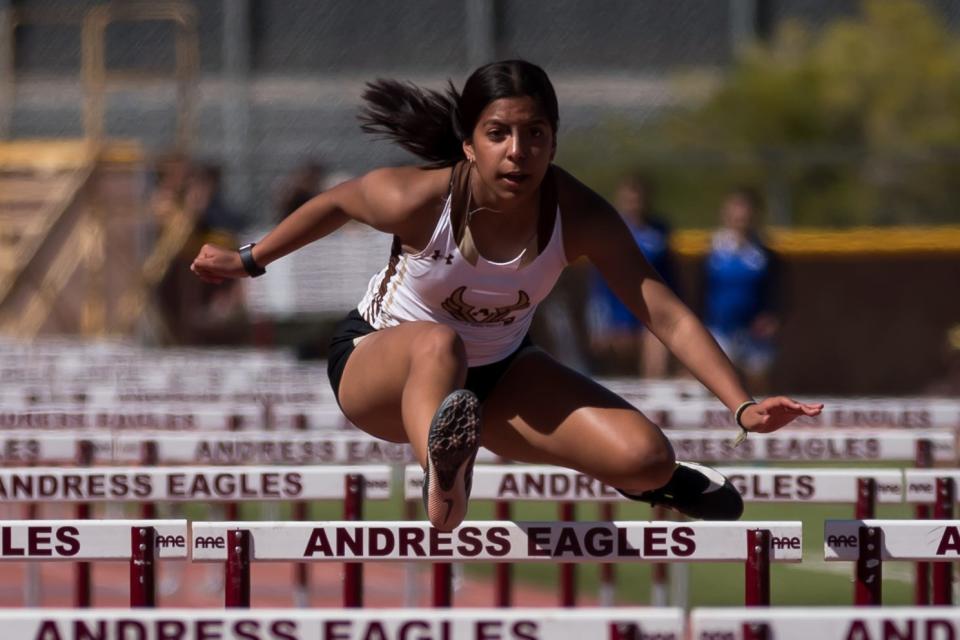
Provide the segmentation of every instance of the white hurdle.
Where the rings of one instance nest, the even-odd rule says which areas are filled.
[[[390,492],[391,468],[380,465],[359,465],[355,466],[303,467],[169,467],[87,468],[33,467],[0,469],[0,500],[7,502],[184,502],[208,501],[219,502],[344,499],[346,479],[352,475],[363,476],[365,497],[371,499],[388,499]]]
[[[683,611],[675,609],[616,608],[577,611],[548,609],[506,610],[502,609],[436,610],[386,609],[374,611],[328,609],[317,611],[271,609],[240,611],[177,609],[131,612],[127,610],[63,611],[43,609],[0,610],[0,622],[5,640],[23,640],[81,638],[135,638],[145,640],[282,640],[338,640],[431,638],[453,640],[492,640],[497,639],[536,640],[632,640],[651,638],[658,640],[683,640],[685,621]]]
[[[960,520],[827,520],[824,525],[824,556],[826,561],[853,561],[857,562],[856,577],[856,605],[880,605],[882,600],[882,563],[889,560],[928,561],[943,563],[955,562],[960,556]],[[950,604],[952,586],[947,573],[939,581],[935,572],[933,604]]]
[[[915,461],[921,444],[929,442],[933,460],[937,462],[954,462],[957,457],[955,428],[916,429],[912,430],[787,428],[771,434],[749,437],[738,447],[734,446],[738,431],[734,428],[725,432],[717,430],[672,429],[664,431],[673,446],[678,459],[708,462],[724,462],[731,463],[753,461],[783,462],[790,461],[811,462],[830,461],[853,462],[893,461]]]
[[[746,609],[740,608],[698,608],[691,611],[688,637],[692,640],[826,640],[898,640],[905,639],[946,640],[960,637],[960,611],[955,609],[906,607],[875,608],[855,607],[792,607],[786,608]]]
[[[700,561],[745,563],[747,567],[747,604],[769,604],[769,562],[799,562],[802,557],[802,531],[800,522],[529,522],[479,521],[465,523],[450,533],[440,532],[427,523],[391,522],[342,522],[314,523],[270,522],[192,523],[191,555],[194,561],[227,563],[227,606],[250,606],[250,563],[262,561],[361,562],[365,561],[500,562],[696,562]],[[435,588],[435,605],[449,606],[449,593],[440,596]]]
[[[902,502],[904,492],[902,471],[882,469],[839,470],[835,469],[787,468],[718,467],[748,502],[835,503],[856,505],[853,516],[857,518],[875,517],[875,502],[890,503]],[[627,500],[619,492],[595,479],[575,471],[546,465],[486,465],[474,467],[471,498],[504,501],[594,502],[608,504]],[[405,468],[404,488],[406,500],[419,499],[423,483],[423,474],[417,465]],[[612,572],[607,572],[601,579],[601,603],[608,606],[613,602]],[[568,575],[561,575],[561,597],[574,589],[565,583],[574,579]],[[509,583],[496,585],[498,590],[509,589]],[[497,593],[501,601],[510,599]],[[652,588],[663,587],[655,581]],[[665,596],[659,595],[659,602],[665,601]]]
[[[0,561],[28,562],[126,560],[130,562],[130,591],[131,607],[155,606],[155,560],[172,558],[186,559],[189,538],[186,520],[104,520],[98,521],[68,520],[0,521]],[[89,586],[78,582],[76,597],[79,606],[88,606],[90,598]]]

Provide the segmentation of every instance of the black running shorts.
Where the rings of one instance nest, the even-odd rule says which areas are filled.
[[[355,339],[377,331],[365,321],[355,308],[341,321],[336,325],[329,345],[328,356],[328,376],[339,405],[339,385],[348,359],[355,348]],[[465,388],[475,393],[481,402],[485,401],[503,375],[518,355],[526,349],[535,347],[528,334],[515,351],[500,361],[481,366],[468,368]]]

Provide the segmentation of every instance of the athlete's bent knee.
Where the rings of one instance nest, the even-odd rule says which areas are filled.
[[[609,480],[611,484],[620,489],[637,492],[659,488],[666,484],[671,478],[676,466],[676,460],[674,452],[668,441],[658,439],[652,442],[647,442],[626,446],[615,455],[615,459],[608,469],[614,477]]]
[[[467,360],[466,349],[463,341],[455,330],[445,325],[432,322],[418,322],[419,330],[411,345],[414,355],[419,358],[426,358],[428,362],[442,366],[453,366],[459,374],[466,375],[466,366]]]

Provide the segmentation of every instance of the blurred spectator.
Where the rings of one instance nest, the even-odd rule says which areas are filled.
[[[641,324],[623,304],[595,269],[591,275],[589,299],[587,311],[591,347],[595,355],[608,354],[619,360],[623,359],[640,363],[641,376],[649,378],[661,378],[666,376],[669,362],[669,353],[662,343],[651,333],[643,328]],[[653,188],[647,180],[639,176],[630,176],[621,182],[615,195],[614,203],[630,230],[637,244],[647,259],[669,286],[676,291],[672,254],[669,246],[670,228],[653,208]]]
[[[322,165],[314,161],[308,161],[298,167],[282,181],[276,200],[277,215],[275,220],[280,221],[288,216],[294,211],[323,190],[323,184],[326,178],[326,170]]]
[[[943,362],[942,375],[927,388],[927,393],[932,395],[953,397],[960,396],[960,322],[950,327],[946,332],[942,354]]]
[[[776,256],[763,242],[758,231],[758,225],[763,206],[759,193],[754,188],[742,187],[732,191],[726,196],[721,209],[721,228],[714,233],[705,266],[704,321],[728,356],[743,374],[750,389],[757,394],[767,393],[769,387],[768,375],[775,356],[775,337],[779,329],[778,307],[779,263]]]
[[[151,210],[158,222],[162,224],[170,217],[172,213],[180,209],[184,204],[190,167],[190,163],[187,156],[179,152],[170,152],[159,157],[155,165],[155,180],[152,192],[149,199]]]
[[[231,237],[243,227],[243,218],[238,212],[226,205],[222,193],[222,172],[219,166],[208,163],[195,166],[189,174],[185,196],[185,207],[196,219],[198,232],[202,234],[221,234]]]
[[[219,166],[206,162],[192,169],[188,178],[185,199],[185,209],[197,221],[193,236],[186,252],[195,254],[205,242],[233,249],[239,245],[237,234],[243,226],[243,217],[225,203],[222,192],[222,173]],[[206,329],[223,338],[227,324],[243,320],[245,316],[245,290],[242,280],[232,280],[220,285],[202,284],[199,303],[195,309],[192,323],[195,334],[207,342],[211,339]]]
[[[243,318],[245,310],[244,288],[238,280],[225,286],[217,287],[200,282],[189,273],[189,265],[193,257],[205,241],[231,248],[237,247],[237,234],[243,223],[242,216],[225,204],[221,191],[221,172],[218,166],[211,164],[194,164],[184,153],[172,152],[161,157],[156,163],[154,187],[149,199],[157,229],[153,236],[153,249],[166,246],[171,253],[157,291],[165,332],[159,339],[176,343],[209,342],[235,342],[244,337],[232,328]],[[170,233],[169,239],[159,242],[165,233]]]

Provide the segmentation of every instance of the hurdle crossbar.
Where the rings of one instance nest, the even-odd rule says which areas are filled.
[[[31,562],[125,560],[130,562],[130,591],[131,607],[150,607],[155,605],[155,562],[159,559],[187,559],[189,537],[186,520],[38,520],[34,521],[0,521],[0,561]],[[76,593],[78,604],[90,605],[93,595],[89,593]]]
[[[196,502],[217,502],[344,499],[344,479],[349,475],[363,475],[365,496],[370,499],[388,499],[390,492],[391,468],[383,465],[355,465],[348,466],[268,467],[175,467],[83,468],[30,467],[0,469],[0,500],[7,502]]]
[[[868,608],[860,607],[798,607],[780,608],[775,607],[760,609],[730,608],[696,608],[690,613],[688,637],[699,640],[721,639],[726,640],[834,640],[901,638],[960,638],[960,611],[945,608],[899,607]]]
[[[250,566],[230,558],[233,553],[243,554],[248,562],[281,561],[358,562],[362,561],[507,562],[689,562],[704,561],[753,563],[755,572],[769,573],[769,562],[799,562],[802,557],[802,528],[800,522],[570,522],[512,522],[486,521],[465,523],[450,533],[439,532],[427,523],[391,522],[335,522],[313,523],[287,522],[195,522],[192,529],[191,554],[194,561],[227,562],[238,570],[248,571]],[[758,542],[748,539],[749,531],[766,530],[769,536],[761,546],[766,558],[754,554]],[[243,548],[228,544],[228,536],[237,531],[246,531],[247,545]],[[750,604],[770,604],[762,600]]]
[[[857,561],[857,604],[878,605],[882,603],[882,563],[889,560],[928,561],[941,563],[954,562],[960,555],[960,520],[826,520],[824,527],[824,556],[827,561]],[[934,594],[934,603],[945,604],[950,602],[949,583],[945,581],[934,585],[941,591]]]
[[[555,609],[491,609],[445,610],[390,609],[372,610],[342,609],[313,610],[267,609],[248,611],[201,609],[169,609],[132,612],[128,610],[108,609],[88,611],[44,609],[0,610],[0,618],[5,640],[33,640],[41,638],[105,637],[114,638],[176,638],[180,640],[208,640],[212,638],[286,638],[290,639],[381,638],[444,638],[468,640],[507,638],[538,640],[634,640],[640,638],[656,638],[660,640],[680,640],[684,638],[685,616],[681,609],[623,608],[594,608],[576,611]]]

